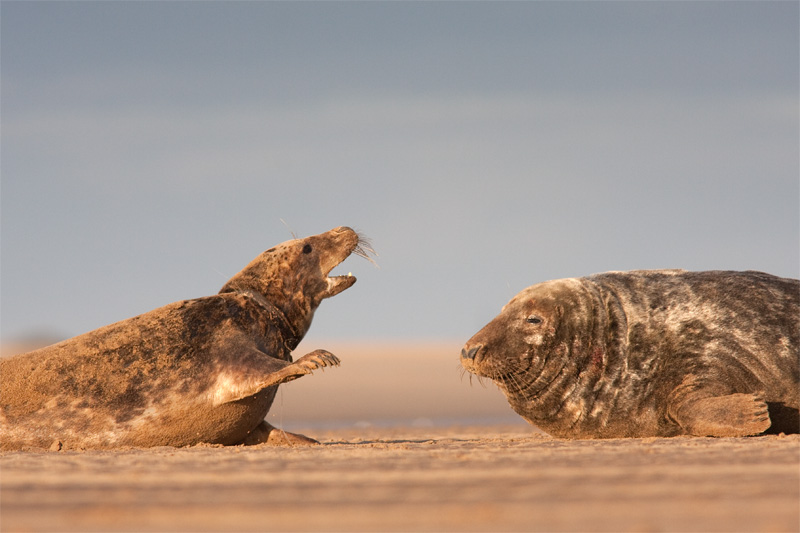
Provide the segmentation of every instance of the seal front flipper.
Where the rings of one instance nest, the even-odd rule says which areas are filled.
[[[315,369],[327,366],[339,366],[340,360],[333,354],[325,350],[317,349],[303,356],[294,363],[290,364],[279,372],[272,375],[262,388],[274,384],[288,382],[310,373]]]
[[[269,367],[260,372],[251,365],[246,369],[235,372],[221,372],[212,391],[212,397],[214,405],[218,405],[246,398],[255,395],[266,388],[290,381],[310,373],[315,369],[327,366],[336,366],[340,365],[340,360],[331,353],[324,350],[316,350],[305,355],[293,363],[276,359],[259,352],[264,357],[268,357]]]
[[[678,423],[688,434],[699,436],[732,437],[756,435],[764,432],[770,427],[771,423],[766,402],[760,394],[736,393],[722,396],[699,397],[695,395],[686,398],[679,402],[670,402],[668,409],[669,416]]]

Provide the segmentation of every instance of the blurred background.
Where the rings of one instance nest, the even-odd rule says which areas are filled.
[[[372,238],[380,269],[354,256],[334,273],[354,272],[360,282],[321,307],[307,339],[378,342],[452,341],[455,368],[460,346],[523,287],[549,279],[640,268],[755,269],[796,278],[800,269],[798,51],[798,2],[375,2],[2,2],[1,13],[2,166],[1,333],[4,342],[41,337],[58,340],[183,299],[212,294],[260,252],[280,242],[349,224]]]

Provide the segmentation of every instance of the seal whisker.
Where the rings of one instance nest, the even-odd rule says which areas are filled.
[[[463,379],[464,374],[468,374],[470,386],[474,385],[473,384],[473,379],[474,377],[482,387],[486,388],[486,383],[484,377],[486,376],[478,375],[468,371],[462,367],[461,369],[461,378]],[[493,379],[492,376],[488,376],[489,379]]]
[[[280,222],[286,227],[293,239],[297,239],[298,238],[296,234],[289,225],[283,218],[279,218]]]
[[[484,376],[476,376],[477,378],[478,383],[484,388],[487,388],[486,381],[484,378]]]
[[[514,389],[524,394],[526,393],[522,390],[522,386],[516,374],[512,372],[499,377],[505,382],[510,382]]]
[[[527,389],[528,387],[524,386],[521,380],[522,375],[518,372],[513,372],[504,376],[506,381],[510,381],[514,386],[517,392],[521,393],[525,400],[529,400],[533,399],[529,396]]]
[[[380,268],[376,261],[368,254],[371,254],[377,257],[379,255],[374,249],[370,239],[361,233],[356,231],[358,238],[358,244],[352,253],[366,259],[377,268]]]

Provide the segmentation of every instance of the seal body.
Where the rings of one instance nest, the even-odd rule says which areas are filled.
[[[800,281],[758,272],[657,270],[606,273],[546,282],[526,288],[505,305],[499,315],[468,341],[461,353],[462,366],[471,373],[492,379],[504,392],[512,408],[527,421],[554,436],[564,438],[605,438],[692,435],[703,436],[743,436],[769,432],[798,432],[800,424]]]
[[[351,228],[341,227],[319,235],[289,241],[264,252],[225,284],[217,295],[177,302],[39,350],[0,361],[0,449],[18,449],[26,447],[109,448],[124,446],[182,446],[203,443],[231,444],[276,441],[276,436],[296,442],[314,442],[301,436],[274,431],[264,420],[280,383],[295,379],[320,367],[339,364],[337,357],[319,349],[293,362],[291,353],[306,333],[319,302],[352,286],[356,279],[352,275],[327,277],[333,268],[354,252],[363,255],[371,249]]]

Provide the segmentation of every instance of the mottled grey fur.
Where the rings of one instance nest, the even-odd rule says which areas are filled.
[[[660,270],[650,271],[614,272],[546,282],[529,287],[514,297],[498,316],[467,342],[461,357],[463,367],[476,375],[491,378],[505,393],[512,408],[532,424],[559,438],[598,438],[690,435],[711,436],[744,436],[766,432],[798,432],[800,424],[800,281],[757,272]]]
[[[316,236],[288,241],[261,254],[223,286],[218,295],[173,303],[147,313],[89,332],[46,348],[0,361],[0,449],[17,449],[28,447],[107,448],[126,446],[184,446],[203,442],[225,444],[272,442],[311,442],[308,438],[276,431],[264,421],[280,383],[295,379],[320,367],[339,364],[336,356],[319,349],[292,362],[291,353],[308,330],[315,310],[322,300],[349,288],[357,280],[352,276],[327,277],[330,270],[354,252],[363,255],[372,249],[351,228],[341,227]]]

